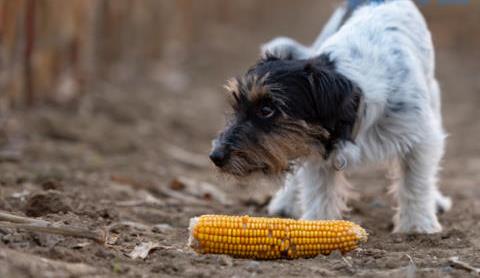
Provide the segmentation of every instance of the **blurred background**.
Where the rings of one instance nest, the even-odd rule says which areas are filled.
[[[144,0],[140,1],[124,0],[65,0],[0,0],[0,55],[1,61],[0,84],[2,109],[47,102],[62,103],[74,101],[87,92],[87,88],[97,82],[114,79],[144,78],[168,89],[186,94],[201,79],[206,82],[212,78],[198,78],[198,72],[214,75],[217,83],[230,75],[237,73],[255,61],[259,44],[279,35],[291,36],[305,43],[311,43],[333,9],[340,1],[324,1],[304,0],[293,3],[286,0],[273,1],[235,0],[228,1],[212,0],[199,1],[187,0]],[[480,4],[475,1],[433,1],[418,1],[434,35],[434,40],[439,51],[455,51],[458,59],[472,56],[480,46],[478,31]]]
[[[29,122],[53,136],[71,140],[91,136],[94,143],[114,150],[117,142],[121,149],[149,149],[152,142],[161,153],[172,152],[169,143],[199,154],[196,158],[205,165],[209,164],[203,157],[208,151],[210,140],[223,124],[226,107],[221,87],[227,78],[241,73],[257,60],[260,44],[280,35],[290,36],[307,45],[312,42],[334,9],[342,1],[288,0],[265,1],[245,0],[222,1],[218,0],[141,0],[0,0],[0,136],[0,151],[6,158],[20,156],[21,145],[36,135],[27,131]],[[476,109],[480,85],[478,80],[480,39],[480,3],[476,1],[433,1],[418,1],[432,31],[437,53],[438,75],[444,91],[445,115],[447,128],[477,118]],[[119,133],[106,143],[103,136]],[[100,127],[96,128],[89,125],[93,118]],[[24,119],[34,112],[39,114],[31,119]],[[23,120],[13,120],[12,113],[21,111],[15,118]],[[53,113],[66,113],[67,116],[49,115]],[[460,103],[462,108],[458,109],[453,105]],[[469,140],[467,136],[458,140]]]
[[[311,43],[340,1],[296,0],[36,0],[0,0],[0,209],[64,219],[81,219],[93,225],[104,225],[119,219],[151,224],[166,223],[176,229],[167,236],[172,244],[184,240],[176,234],[184,230],[190,216],[206,213],[263,213],[266,202],[273,191],[259,186],[253,181],[234,182],[235,186],[224,185],[224,180],[218,178],[207,157],[211,140],[221,128],[228,110],[222,88],[224,81],[230,77],[240,74],[258,59],[259,45],[277,36],[289,36],[305,44]],[[423,0],[419,6],[431,29],[437,54],[437,75],[442,88],[444,124],[449,134],[446,156],[440,184],[446,193],[454,198],[454,211],[441,221],[447,227],[454,221],[458,230],[479,231],[480,205],[474,200],[480,198],[480,114],[480,1]],[[390,206],[381,196],[386,190],[383,174],[369,171],[354,175],[353,183],[358,184],[364,199],[371,207],[356,206],[354,217],[362,214],[362,208],[376,213],[357,218],[380,235],[389,236],[392,211],[381,209]],[[123,206],[116,207],[116,202],[139,199],[156,200],[157,210]],[[50,200],[54,205],[38,208],[33,200],[39,195],[58,196]],[[16,243],[38,246],[37,253],[55,258],[29,237]],[[206,191],[188,191],[192,183]],[[15,241],[0,241],[0,245],[17,246]],[[58,216],[59,207],[70,214]]]

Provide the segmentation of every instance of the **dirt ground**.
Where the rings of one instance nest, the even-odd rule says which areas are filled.
[[[347,217],[365,227],[370,235],[368,243],[345,257],[335,256],[296,260],[256,261],[209,255],[200,257],[186,247],[189,217],[210,213],[264,215],[266,202],[275,189],[269,183],[253,181],[235,182],[217,176],[207,158],[211,140],[223,124],[227,108],[221,89],[222,81],[254,62],[257,45],[275,34],[266,32],[250,38],[248,34],[239,32],[233,38],[227,34],[233,30],[227,28],[211,31],[217,34],[178,63],[169,58],[154,64],[144,73],[133,75],[123,68],[118,68],[118,73],[95,85],[89,93],[76,104],[60,107],[44,105],[32,109],[14,112],[0,122],[2,137],[0,156],[0,210],[90,229],[106,229],[120,236],[113,245],[104,246],[89,240],[12,229],[0,228],[0,277],[19,277],[110,276],[116,274],[128,277],[253,277],[321,276],[330,277],[465,277],[473,274],[450,263],[448,258],[455,256],[466,263],[480,268],[480,145],[479,141],[480,127],[480,87],[478,55],[473,51],[456,52],[454,48],[440,48],[437,54],[438,76],[442,84],[444,123],[449,136],[440,182],[441,189],[453,199],[453,209],[440,217],[444,232],[433,235],[391,235],[394,202],[387,193],[388,183],[383,169],[366,169],[352,175],[350,179],[360,194],[360,199],[351,203],[352,211]],[[143,242],[151,242],[159,244],[145,259],[133,259],[127,256],[135,246]],[[228,45],[221,43],[229,37]]]

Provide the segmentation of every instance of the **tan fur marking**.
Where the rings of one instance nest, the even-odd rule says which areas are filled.
[[[283,119],[280,125],[281,129],[271,134],[266,134],[259,138],[259,143],[256,145],[249,145],[244,147],[240,150],[233,150],[229,165],[222,170],[237,176],[244,176],[257,171],[262,171],[267,174],[272,175],[277,175],[289,170],[291,162],[299,158],[308,156],[313,151],[321,152],[324,150],[317,148],[313,148],[315,140],[328,137],[328,133],[323,128],[319,127],[309,126],[305,122]]]
[[[224,85],[224,87],[228,93],[239,93],[239,83],[237,79],[236,78],[232,78],[226,81],[228,82]]]

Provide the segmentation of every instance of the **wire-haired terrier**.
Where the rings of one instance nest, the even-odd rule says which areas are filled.
[[[225,128],[214,141],[210,158],[221,171],[241,178],[257,172],[272,176],[284,176],[284,187],[273,198],[267,211],[273,215],[284,215],[309,219],[334,219],[342,217],[350,191],[344,173],[365,165],[381,162],[392,162],[397,176],[393,191],[398,203],[394,232],[409,232],[432,233],[442,231],[435,213],[450,209],[450,199],[442,195],[436,186],[440,160],[443,156],[445,139],[440,110],[440,90],[434,75],[434,52],[430,33],[422,16],[412,1],[408,0],[381,1],[353,1],[336,10],[313,45],[306,47],[289,38],[276,38],[262,47],[262,59],[242,76],[231,80],[226,86],[230,96],[234,115]]]

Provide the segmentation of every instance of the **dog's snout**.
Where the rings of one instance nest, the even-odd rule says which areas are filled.
[[[217,146],[219,147],[214,148],[212,152],[210,153],[209,157],[214,164],[218,167],[223,167],[226,163],[228,160],[228,152],[226,148],[222,146]]]

